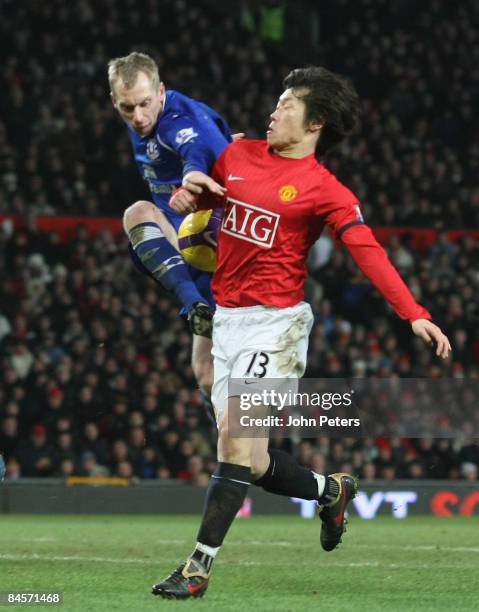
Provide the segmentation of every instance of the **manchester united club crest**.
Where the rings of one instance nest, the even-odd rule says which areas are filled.
[[[285,185],[280,188],[279,193],[279,197],[282,202],[289,202],[293,200],[297,197],[298,193],[298,192],[297,188],[293,185],[289,184],[291,185]]]
[[[155,140],[154,139],[150,139],[147,144],[146,149],[147,157],[152,160],[154,160],[158,159],[159,155],[159,151],[158,146]]]

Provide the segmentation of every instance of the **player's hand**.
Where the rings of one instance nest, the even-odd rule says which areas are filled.
[[[449,353],[452,349],[448,338],[437,325],[426,319],[417,319],[411,323],[413,333],[423,339],[428,345],[436,344],[436,355],[444,359],[448,357]]]
[[[195,171],[191,171],[183,177],[182,186],[193,194],[201,194],[205,188],[209,190],[212,193],[220,197],[224,196],[226,189],[203,172]]]
[[[232,141],[235,142],[244,138],[245,138],[246,134],[244,133],[234,133],[236,134],[232,134]]]
[[[174,192],[173,193],[169,201],[169,207],[181,214],[186,214],[197,211],[197,205],[198,196],[193,194],[185,188],[181,187]]]

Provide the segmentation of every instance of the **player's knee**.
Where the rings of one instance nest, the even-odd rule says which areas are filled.
[[[123,226],[125,231],[127,232],[136,225],[154,220],[154,204],[151,202],[139,200],[126,209],[123,216]]]
[[[224,418],[220,425],[218,434],[219,438],[218,443],[218,461],[240,465],[250,465],[251,461],[250,441],[247,439],[236,438],[230,437],[230,434],[228,424],[228,419]]]

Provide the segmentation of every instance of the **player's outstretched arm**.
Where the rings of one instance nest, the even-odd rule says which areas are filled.
[[[348,249],[359,268],[391,305],[399,316],[410,321],[414,334],[420,337],[429,344],[436,344],[436,353],[439,357],[446,358],[451,350],[450,342],[441,329],[430,320],[431,316],[425,308],[418,304],[395,268],[390,261],[381,245],[376,240],[369,227],[362,224],[352,226],[341,235],[341,240]]]
[[[451,350],[451,346],[448,338],[437,325],[426,319],[418,319],[411,322],[412,330],[414,334],[422,338],[428,345],[436,344],[436,355],[444,359],[448,357]]]

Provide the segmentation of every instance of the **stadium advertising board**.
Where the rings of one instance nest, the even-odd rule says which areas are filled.
[[[178,484],[140,483],[127,486],[95,486],[81,485],[68,487],[60,480],[53,479],[48,482],[30,481],[4,482],[0,487],[0,513],[20,513],[125,514],[201,514],[205,490],[201,487]],[[390,516],[401,520],[414,515],[430,515],[446,517],[479,515],[479,482],[425,481],[410,481],[378,481],[362,483],[359,493],[350,506],[350,514],[369,521],[379,516]],[[251,487],[239,515],[245,518],[257,515],[296,515],[307,519],[315,517],[315,502],[270,495],[255,487]]]

